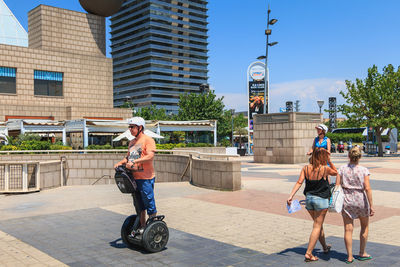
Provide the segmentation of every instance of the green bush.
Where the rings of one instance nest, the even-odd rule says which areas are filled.
[[[5,151],[12,151],[19,150],[17,146],[11,145],[4,145],[0,147],[0,150]]]
[[[366,140],[366,137],[364,136],[360,133],[327,133],[326,136],[331,139],[331,142],[336,143],[337,143],[340,141],[346,142],[350,140],[351,138],[352,142],[359,143]]]
[[[231,141],[228,139],[223,139],[222,141],[221,139],[220,145],[224,147],[228,147],[232,146]]]
[[[19,146],[18,145],[19,150],[49,150],[51,145],[51,143],[46,141],[28,140],[24,141],[22,141]]]
[[[107,144],[103,145],[89,145],[87,148],[87,149],[92,150],[101,150],[114,149],[110,144]]]
[[[23,134],[19,134],[15,142],[18,145],[22,144],[23,142],[30,141],[36,141],[40,142],[41,138],[40,136],[36,134],[27,133]]]
[[[50,145],[50,150],[72,150],[72,147],[68,146],[66,146],[58,144],[54,144]]]
[[[172,143],[169,143],[165,144],[156,144],[156,148],[162,150],[171,150],[175,148],[193,147],[210,147],[214,146],[212,144],[202,143],[187,143],[189,144],[181,143],[176,144]]]

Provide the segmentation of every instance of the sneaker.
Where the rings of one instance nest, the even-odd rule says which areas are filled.
[[[136,235],[142,235],[144,232],[144,228],[140,228],[136,230],[132,230],[131,235],[133,237]]]

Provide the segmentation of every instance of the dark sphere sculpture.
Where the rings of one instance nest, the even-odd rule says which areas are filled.
[[[119,11],[121,7],[124,0],[79,0],[80,3],[83,8],[89,13],[105,17],[111,16],[112,15]]]

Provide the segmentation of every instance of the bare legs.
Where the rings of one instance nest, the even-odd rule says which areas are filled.
[[[144,210],[140,212],[140,224],[143,229],[146,225],[146,210]]]
[[[350,263],[353,259],[352,248],[352,237],[354,226],[353,219],[349,217],[343,213],[342,216],[344,224],[344,232],[345,230],[344,236],[344,240],[348,256],[348,259],[347,259]]]
[[[360,223],[361,227],[360,232],[360,247],[359,256],[362,257],[367,257],[369,256],[365,251],[367,241],[368,237],[369,227],[369,217],[360,217]]]
[[[352,236],[354,227],[354,223],[352,218],[350,218],[347,214],[343,213],[342,215],[344,224],[344,239],[347,252],[348,256],[348,261],[352,261],[353,259],[352,246]],[[360,232],[360,248],[359,255],[360,257],[364,257],[369,256],[365,251],[368,235],[369,217],[360,217],[360,223],[361,227]]]
[[[146,210],[144,210],[140,212],[140,223],[142,228],[144,228],[146,225]],[[158,213],[154,213],[150,215],[149,214],[149,218],[155,217],[157,214]]]
[[[323,230],[323,225],[322,227],[327,212],[327,208],[323,210],[308,210],[308,211],[313,219],[314,223],[313,224],[313,229],[310,236],[307,250],[305,256],[306,259],[312,259],[313,257],[312,252],[315,247],[317,240],[319,240],[324,249],[327,247]]]

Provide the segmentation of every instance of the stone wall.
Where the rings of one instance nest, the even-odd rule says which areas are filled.
[[[190,181],[190,172],[189,168],[186,168],[189,162],[189,157],[176,155],[162,154],[156,154],[155,158],[154,165],[156,172],[156,178],[158,182],[171,182]]]
[[[23,47],[0,44],[0,66],[16,68],[16,94],[10,94],[0,93],[0,121],[4,121],[8,118],[30,117],[43,118],[53,118],[57,120],[66,120],[86,118],[96,118],[125,119],[131,117],[131,111],[127,109],[113,108],[113,96],[112,59],[104,56],[104,18],[93,15],[41,5],[29,12],[29,47]],[[63,96],[40,96],[34,94],[34,70],[57,72],[63,73]]]
[[[59,163],[40,164],[40,189],[47,189],[51,188],[60,187],[61,185],[61,162],[57,162]]]
[[[307,162],[309,157],[306,154],[312,146],[313,139],[316,135],[315,126],[322,122],[322,114],[313,113],[290,112],[292,113],[265,114],[261,115],[255,115],[253,136],[254,138],[254,161],[262,163],[283,163],[290,164]]]
[[[241,185],[241,163],[238,161],[223,161],[196,159],[192,159],[192,166],[188,165],[190,157],[181,155],[157,154],[154,159],[154,163],[156,174],[156,182],[173,182],[190,181],[190,175],[192,175],[192,184],[214,189],[225,190],[239,190]],[[22,161],[44,161],[59,160],[62,156],[68,160],[64,164],[66,176],[65,179],[65,185],[80,185],[103,184],[114,183],[114,164],[121,160],[127,154],[123,153],[90,153],[86,154],[34,154],[12,155],[0,155],[0,161],[13,161],[17,162]],[[55,172],[54,166],[41,165],[41,172],[43,166],[45,174],[43,184],[46,188],[56,186],[57,180],[59,185],[61,172],[60,165]],[[51,178],[52,172],[56,177]]]
[[[220,154],[226,154],[226,148],[224,147],[187,147],[183,148],[174,148],[173,150],[187,150],[194,151],[202,153]],[[174,154],[179,154],[179,152],[177,151],[178,152],[174,152]]]
[[[193,159],[192,178],[192,183],[195,185],[212,189],[225,190],[233,191],[241,189],[241,161],[225,161],[205,160]]]
[[[70,53],[99,56],[105,57],[106,53],[105,18],[100,16],[64,9],[44,5],[40,5],[28,13],[29,43],[29,47],[43,50],[60,52],[69,51]]]

